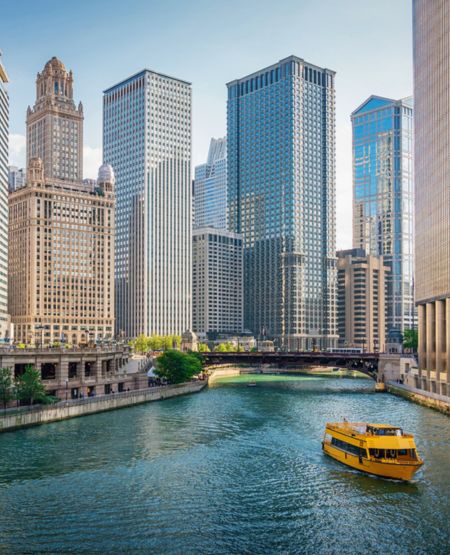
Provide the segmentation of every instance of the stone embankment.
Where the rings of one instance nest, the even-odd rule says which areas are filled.
[[[212,384],[216,380],[221,378],[228,377],[237,376],[241,374],[241,369],[231,365],[229,366],[220,366],[216,367],[212,366],[208,368],[209,373],[210,372],[208,380],[209,384]]]
[[[450,403],[447,397],[430,392],[425,392],[407,385],[395,383],[396,382],[389,381],[386,385],[389,393],[402,397],[419,404],[439,411],[450,416]]]
[[[19,409],[8,409],[0,414],[0,432],[11,431],[18,429],[67,419],[131,406],[197,392],[201,391],[207,384],[207,380],[199,380],[181,384],[157,387],[82,399],[59,402],[55,405],[51,405],[17,408]]]

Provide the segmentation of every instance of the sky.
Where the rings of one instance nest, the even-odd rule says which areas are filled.
[[[350,113],[372,94],[398,99],[412,94],[412,57],[411,0],[129,0],[119,3],[112,0],[79,0],[72,2],[57,0],[0,0],[2,27],[0,42],[4,63],[10,78],[10,164],[22,167],[25,163],[25,119],[27,106],[34,104],[36,75],[52,56],[57,56],[74,74],[74,97],[84,105],[84,177],[95,178],[102,159],[102,91],[142,69],[147,68],[193,82],[193,166],[205,162],[211,137],[220,137],[226,135],[226,83],[272,64],[292,54],[314,64],[336,71],[337,248],[352,248],[352,162]]]

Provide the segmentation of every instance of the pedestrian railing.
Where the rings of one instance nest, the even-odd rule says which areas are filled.
[[[2,415],[21,414],[33,412],[37,412],[48,409],[57,408],[63,408],[71,406],[77,406],[97,403],[104,400],[108,400],[116,398],[130,398],[135,396],[138,394],[142,394],[166,390],[169,388],[175,389],[185,387],[186,383],[179,384],[171,384],[159,385],[141,389],[136,389],[128,391],[105,394],[76,399],[69,399],[46,405],[38,404],[30,406],[15,407],[7,408],[0,412],[0,418]],[[195,383],[200,380],[193,380],[187,383]]]

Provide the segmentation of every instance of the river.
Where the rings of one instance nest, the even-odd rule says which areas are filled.
[[[289,376],[258,376],[256,387],[246,387],[248,376],[225,379],[198,394],[80,418],[0,435],[0,553],[84,553],[269,554],[282,553],[317,554],[366,553],[375,554],[450,553],[450,420],[446,416],[388,394],[374,394],[371,380]],[[326,421],[347,420],[386,422],[398,425],[413,433],[425,464],[412,483],[397,483],[360,474],[323,455],[320,445]]]

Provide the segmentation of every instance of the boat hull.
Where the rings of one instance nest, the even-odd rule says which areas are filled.
[[[423,463],[422,462],[410,463],[386,462],[379,462],[355,455],[349,453],[324,442],[323,449],[326,454],[345,465],[365,473],[381,477],[404,481],[408,481],[412,479],[414,475]]]

